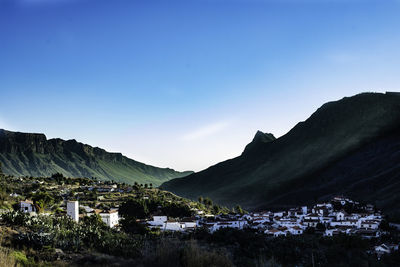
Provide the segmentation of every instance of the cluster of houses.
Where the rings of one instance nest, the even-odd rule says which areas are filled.
[[[347,198],[339,196],[334,198],[328,203],[317,204],[310,208],[306,206],[290,209],[286,211],[274,212],[267,212],[248,214],[246,218],[249,222],[249,227],[262,230],[268,235],[277,236],[285,236],[289,234],[296,235],[302,234],[306,229],[311,228],[320,233],[326,236],[332,236],[340,234],[360,235],[367,238],[379,237],[380,233],[379,226],[383,218],[381,213],[375,210],[374,206],[370,205],[364,205]]]
[[[151,220],[145,221],[145,223],[148,227],[153,228],[159,228],[160,230],[169,231],[191,231],[197,228],[198,224],[198,220],[194,217],[188,218],[183,218],[178,220],[174,219],[168,219],[168,217],[163,215],[159,213],[153,215],[153,220]]]
[[[99,215],[103,222],[108,226],[112,228],[118,225],[119,219],[118,210],[116,209],[105,210],[95,209],[85,206],[80,206],[78,201],[67,201],[66,206],[66,211],[67,215],[74,221],[79,222],[79,218],[83,218],[84,214],[79,214],[79,208],[83,208],[86,212],[86,216],[90,216],[95,214]],[[20,201],[20,211],[27,213],[34,213],[38,212],[38,209],[31,200],[26,200],[24,201]]]
[[[317,204],[310,208],[306,206],[290,209],[286,211],[272,212],[271,211],[252,213],[243,215],[238,214],[216,215],[216,216],[198,213],[196,217],[176,219],[172,219],[162,214],[157,213],[153,215],[152,220],[145,220],[144,223],[151,228],[159,228],[160,230],[175,231],[191,231],[198,227],[207,227],[211,233],[223,228],[231,228],[240,229],[249,228],[256,229],[272,236],[301,235],[307,228],[312,228],[326,236],[333,236],[339,234],[357,234],[367,238],[378,237],[380,234],[379,226],[382,220],[382,214],[374,209],[373,205],[363,205],[344,197],[336,197],[327,203]],[[85,209],[87,217],[93,214],[98,214],[107,225],[111,227],[118,225],[119,218],[117,209],[105,210],[99,210],[84,206],[81,206]],[[83,214],[79,215],[79,206],[78,201],[68,201],[66,207],[66,212],[73,220],[78,221]],[[20,208],[22,212],[33,212],[38,211],[32,201],[20,201]],[[345,211],[349,207],[355,211],[350,213]]]
[[[368,238],[378,237],[380,234],[379,226],[382,220],[382,214],[371,205],[363,205],[350,199],[343,197],[336,197],[327,203],[317,204],[312,207],[305,206],[297,208],[293,208],[286,211],[272,212],[271,211],[252,213],[243,215],[238,214],[216,215],[217,216],[200,214],[192,218],[185,218],[178,221],[169,219],[161,214],[155,214],[151,220],[145,222],[150,227],[156,227],[163,230],[180,231],[189,231],[199,227],[207,227],[211,233],[223,228],[231,228],[240,229],[249,228],[256,229],[272,236],[301,235],[307,229],[312,229],[326,236],[332,236],[340,234],[356,234]],[[349,210],[349,206],[355,212],[346,212],[345,209]]]
[[[340,234],[354,235],[358,235],[368,239],[378,237],[382,234],[379,226],[383,219],[381,212],[375,210],[374,205],[363,205],[350,199],[340,196],[334,198],[328,203],[317,204],[312,207],[305,206],[297,208],[293,208],[286,211],[272,212],[268,211],[264,212],[251,213],[243,215],[238,214],[216,215],[197,214],[197,216],[192,218],[185,218],[178,221],[169,219],[161,214],[155,214],[151,220],[145,222],[150,227],[170,231],[191,231],[199,227],[206,227],[210,232],[214,232],[222,228],[228,228],[241,229],[250,228],[263,232],[267,235],[274,237],[292,235],[300,235],[309,229],[325,236],[332,236]],[[375,253],[379,259],[385,254],[389,254],[400,249],[398,244],[382,244],[374,247],[371,253]]]
[[[373,205],[363,205],[350,199],[340,196],[333,198],[330,202],[317,204],[311,207],[304,206],[283,211],[275,212],[268,211],[245,214],[225,214],[215,215],[205,214],[201,211],[194,211],[197,216],[186,218],[182,218],[178,219],[170,218],[159,212],[152,215],[152,220],[141,220],[141,222],[150,228],[157,228],[163,231],[170,231],[189,232],[201,227],[207,228],[211,233],[223,228],[246,229],[253,229],[273,237],[292,235],[300,235],[310,229],[316,233],[326,236],[332,236],[340,234],[354,235],[358,235],[369,239],[379,237],[381,234],[380,225],[383,219],[381,212],[376,210]],[[119,218],[118,209],[104,210],[93,209],[87,206],[79,206],[78,201],[68,201],[66,207],[67,215],[71,217],[74,221],[78,222],[84,215],[79,213],[79,208],[84,208],[87,217],[95,214],[99,215],[104,223],[110,227],[114,227],[118,226]],[[399,246],[395,244],[382,244],[375,247],[373,251],[380,257],[384,254],[390,253],[399,249]],[[32,201],[20,201],[20,207],[21,211],[30,213],[38,211]]]

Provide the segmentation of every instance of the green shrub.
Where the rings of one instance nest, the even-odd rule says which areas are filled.
[[[13,250],[12,255],[16,261],[24,265],[28,265],[28,260],[26,256],[23,252],[18,251],[14,251]]]

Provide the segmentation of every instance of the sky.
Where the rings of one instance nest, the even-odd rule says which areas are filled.
[[[306,119],[323,103],[363,92],[400,91],[400,0],[394,0],[208,0],[0,0],[0,128],[16,131],[45,133],[48,138],[73,139],[114,152],[120,152],[129,157],[155,166],[198,171],[224,160],[240,155],[246,144],[250,142],[257,130],[272,133],[277,137],[284,135],[297,123]]]

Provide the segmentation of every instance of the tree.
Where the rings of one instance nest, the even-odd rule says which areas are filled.
[[[244,212],[240,205],[237,205],[235,208],[235,212],[242,215],[244,214]]]
[[[129,199],[120,206],[119,211],[120,215],[121,213],[122,218],[119,223],[122,230],[128,233],[137,234],[143,234],[147,232],[147,228],[139,223],[138,224],[137,219],[141,219],[145,218],[149,215],[149,211],[147,203],[143,200]]]
[[[190,209],[187,205],[178,203],[171,202],[173,203],[169,203],[163,206],[162,210],[164,214],[170,217],[176,218],[189,217],[193,214],[192,213]]]
[[[46,192],[38,192],[32,196],[32,199],[35,205],[38,206],[40,212],[41,211],[42,211],[47,207],[54,203],[54,198],[51,196]]]
[[[60,179],[64,179],[64,175],[61,173],[56,173],[51,176],[51,177],[57,180]]]
[[[138,234],[142,235],[148,233],[149,231],[149,229],[144,225],[136,221],[136,219],[130,218],[122,218],[119,223],[121,226],[121,228],[124,232],[132,234]]]
[[[3,174],[1,161],[0,163],[0,176],[4,175]]]
[[[326,230],[326,226],[325,225],[321,223],[317,223],[316,228],[317,230],[321,231],[325,231]]]
[[[143,219],[145,218],[149,215],[149,211],[146,203],[142,200],[141,200],[130,199],[123,203],[119,209],[119,213],[125,218]]]
[[[201,195],[198,199],[199,204],[200,203],[203,203],[204,200],[202,196]]]
[[[211,199],[207,197],[207,198],[204,199],[203,202],[207,207],[209,207],[213,205],[213,201]]]
[[[382,220],[379,226],[380,229],[384,231],[388,231],[392,230],[387,220]]]
[[[219,214],[220,212],[220,207],[217,205],[213,205],[213,213],[215,214]]]

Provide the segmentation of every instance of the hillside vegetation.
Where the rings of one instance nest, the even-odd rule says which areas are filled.
[[[383,94],[365,93],[325,104],[321,107],[305,121],[299,123],[285,135],[275,140],[271,135],[258,134],[239,157],[222,162],[203,171],[180,179],[175,179],[163,184],[162,188],[182,196],[195,199],[199,196],[207,196],[219,203],[228,206],[237,203],[248,209],[279,208],[327,199],[336,194],[342,193],[361,200],[375,203],[379,207],[392,211],[400,211],[399,193],[400,189],[400,95],[391,93]]]
[[[101,180],[111,180],[133,184],[134,182],[143,183],[151,183],[156,186],[173,178],[182,177],[192,172],[178,172],[172,169],[154,167],[128,158],[119,153],[110,153],[100,148],[87,145],[80,143],[75,140],[49,139],[48,141],[44,134],[37,134],[13,132],[0,129],[0,163],[2,163],[4,173],[9,175],[20,176],[28,176],[43,177],[50,176],[55,173],[61,173],[66,176],[73,177],[85,177],[90,178],[95,177]]]

